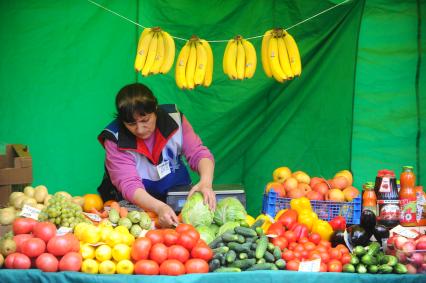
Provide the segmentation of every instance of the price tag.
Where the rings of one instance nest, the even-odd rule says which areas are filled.
[[[415,232],[407,229],[403,227],[400,225],[397,226],[390,230],[391,233],[395,233],[407,238],[409,238],[416,239],[414,238],[418,237],[418,233]]]
[[[72,228],[66,227],[59,227],[61,228],[57,229],[56,235],[60,236],[64,235],[68,233],[70,233],[74,230]]]
[[[28,205],[24,205],[21,212],[20,216],[26,217],[27,218],[31,218],[35,220],[38,220],[38,217],[41,211],[41,210],[38,209],[30,206]]]
[[[170,164],[171,163],[167,160],[165,161],[164,161],[156,167],[159,175],[160,179],[162,179],[166,176],[171,173]]]
[[[100,216],[96,214],[90,213],[82,213],[85,215],[91,220],[96,222],[100,222],[102,220]]]
[[[298,271],[311,272],[319,272],[320,270],[321,259],[314,259],[316,260],[308,261],[304,261],[300,262]]]

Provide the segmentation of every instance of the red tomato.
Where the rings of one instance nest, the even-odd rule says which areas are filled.
[[[61,235],[63,236],[55,236],[48,241],[47,246],[47,251],[52,254],[56,256],[62,256],[69,252],[73,249],[75,244],[74,240],[71,236],[65,235]]]
[[[207,273],[209,272],[209,268],[208,264],[205,260],[192,258],[194,259],[190,259],[185,263],[185,267],[186,273]]]
[[[186,231],[185,231],[180,234],[185,234],[190,236],[196,240],[196,244],[200,238],[200,236],[199,232],[195,229],[191,229]]]
[[[135,260],[136,261],[143,259],[148,259],[148,255],[149,255],[152,244],[151,239],[146,237],[140,237],[142,238],[137,238],[133,244],[131,250],[131,258]],[[154,230],[149,230],[152,231]]]
[[[52,237],[56,235],[56,227],[53,223],[47,222],[37,222],[33,228],[33,235],[38,238],[42,239],[43,241],[47,243]]]
[[[274,246],[278,246],[280,249],[280,250],[284,250],[288,246],[288,242],[286,238],[282,236],[280,236],[272,239],[272,243]]]
[[[183,223],[181,223],[175,228],[176,232],[181,233],[182,233],[189,230],[195,230],[195,229],[192,225]]]
[[[289,243],[296,242],[297,238],[296,233],[293,231],[287,231],[285,232],[284,232],[283,236],[286,238]]]
[[[49,253],[42,253],[37,257],[35,265],[36,265],[36,267],[44,272],[56,272],[58,269],[58,259],[53,255]]]
[[[302,253],[298,251],[295,251],[293,252],[296,259],[302,259]]]
[[[329,251],[330,257],[331,259],[335,259],[340,260],[340,259],[342,256],[342,254],[340,250],[336,248],[331,248]]]
[[[194,238],[188,231],[180,234],[177,241],[177,244],[182,246],[186,248],[187,250],[191,251],[198,241],[198,239]]]
[[[164,229],[163,231],[164,239],[164,243],[166,246],[170,246],[176,244],[179,235],[175,230],[171,229]]]
[[[158,275],[159,273],[159,267],[158,263],[152,260],[140,260],[136,262],[134,268],[135,274],[152,275]]]
[[[315,243],[313,244],[317,245],[319,244],[321,240],[321,236],[317,233],[311,233],[308,238],[309,238],[310,242]]]
[[[44,241],[42,239],[36,238],[31,238],[22,243],[21,248],[20,247],[21,252],[31,258],[32,257],[37,257],[43,253],[44,253],[46,249],[46,245]]]
[[[328,263],[327,268],[328,266],[328,272],[342,272],[342,264],[339,260],[333,259]]]
[[[29,257],[21,253],[12,253],[7,256],[5,260],[5,267],[11,269],[29,269],[31,266],[31,261]]]
[[[188,260],[190,255],[188,251],[185,247],[178,245],[174,245],[168,248],[168,259],[174,259],[178,260],[183,263],[184,263]]]
[[[191,251],[191,257],[194,258],[198,259],[202,259],[206,261],[210,261],[210,258],[211,260],[213,256],[213,252],[211,248],[207,246],[197,245]]]
[[[77,252],[77,254],[80,250],[80,243],[79,241],[74,234],[69,234],[71,233],[64,235],[68,238],[71,243],[71,248],[70,252]]]
[[[311,251],[315,250],[316,246],[314,243],[310,242],[307,242],[303,244],[303,245],[305,249],[305,250],[310,251]]]
[[[80,253],[76,252],[73,251],[66,254],[60,259],[59,264],[59,270],[62,271],[74,271],[78,272],[80,270],[82,263],[82,257]]]
[[[323,240],[321,239],[318,245],[320,245],[326,247],[328,249],[332,248],[331,247],[331,243],[329,241]]]
[[[309,257],[309,260],[321,259],[321,257],[319,253],[320,252],[314,251],[314,252],[312,255],[310,252],[308,259]]]
[[[197,243],[196,246],[207,246],[208,247],[207,243],[202,239],[200,238]]]
[[[303,245],[302,244],[298,244],[293,250],[293,251],[300,252],[304,251],[305,249]]]
[[[350,262],[351,260],[351,255],[347,253],[343,253],[345,254],[342,254],[342,256],[340,260],[342,264],[343,265],[344,265]]]
[[[298,215],[297,211],[292,209],[289,209],[283,213],[277,220],[277,222],[281,222],[287,229],[291,229],[290,228],[293,224],[297,222],[297,219]]]
[[[272,235],[281,236],[285,231],[285,229],[282,223],[280,222],[276,222],[272,224],[271,224],[268,229],[266,233],[268,235]]]
[[[19,218],[15,219],[12,225],[12,227],[14,235],[23,234],[27,234],[32,232],[33,228],[37,222],[36,220],[29,218]]]
[[[150,230],[146,233],[145,237],[150,239],[152,244],[152,245],[156,243],[162,243],[164,242],[164,238],[163,231],[159,229],[154,229],[156,230]]]
[[[287,249],[282,252],[282,259],[283,259],[287,262],[295,259],[296,258],[293,251],[292,251],[288,249]]]
[[[293,242],[289,243],[288,247],[290,250],[294,250],[294,248],[299,244],[296,242]]]
[[[327,272],[327,264],[323,262],[320,263],[320,268],[319,272]]]
[[[32,234],[20,234],[18,235],[13,236],[13,239],[16,244],[16,252],[21,252],[21,247],[23,243],[24,242],[29,239],[34,237],[33,236]]]
[[[298,271],[300,262],[298,259],[294,259],[296,260],[291,260],[287,262],[286,266],[286,270]]]
[[[309,242],[309,239],[306,237],[301,237],[298,241],[298,243],[303,244]]]
[[[150,251],[149,254],[149,258],[159,264],[160,264],[165,261],[168,257],[168,250],[167,246],[162,243],[157,243],[152,246]]]
[[[345,245],[341,244],[339,244],[335,247],[343,254],[341,255],[345,254],[349,254],[349,250],[348,249]]]
[[[163,275],[168,275],[175,276],[185,274],[185,267],[181,261],[174,259],[169,259],[165,261],[160,265],[160,274]]]
[[[327,264],[330,260],[330,256],[329,253],[325,252],[321,252],[320,254],[321,258],[321,261]]]
[[[321,245],[317,245],[319,246],[316,246],[316,250],[320,252],[326,252],[329,250],[327,248]]]

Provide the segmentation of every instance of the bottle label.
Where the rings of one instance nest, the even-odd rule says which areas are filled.
[[[400,201],[400,223],[402,224],[415,223],[416,221],[416,215],[417,209],[416,205],[417,205],[416,201],[414,201],[407,199],[403,199],[401,200]]]
[[[382,181],[380,185],[379,192],[382,193],[389,193],[391,192],[390,179],[389,177],[384,177],[383,176]]]
[[[393,221],[397,220],[398,222],[400,215],[400,211],[399,200],[378,200],[379,208],[379,212],[378,219],[381,220],[389,220]]]

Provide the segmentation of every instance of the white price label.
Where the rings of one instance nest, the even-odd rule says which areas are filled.
[[[100,222],[102,219],[99,215],[91,213],[84,213],[84,215],[85,215],[91,220],[96,222]]]
[[[391,233],[395,233],[407,238],[411,238],[414,239],[419,236],[418,235],[418,234],[401,226],[402,225],[399,225],[390,230]]]
[[[300,262],[298,271],[311,272],[318,272],[320,271],[321,259],[314,259],[316,260],[308,261],[304,261]]]
[[[74,230],[73,229],[68,227],[59,227],[61,228],[57,229],[56,235],[59,236],[66,235],[64,234],[70,233]]]
[[[41,211],[40,209],[35,208],[28,205],[24,205],[21,212],[20,216],[21,216],[38,220],[38,217]]]

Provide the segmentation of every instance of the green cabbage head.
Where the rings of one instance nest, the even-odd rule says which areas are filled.
[[[201,225],[208,226],[212,223],[214,214],[209,208],[208,205],[203,204],[203,195],[199,192],[195,192],[192,196],[188,198],[183,207],[182,212],[182,219],[184,223],[190,224],[196,227]]]
[[[204,225],[196,227],[196,229],[199,233],[200,234],[200,238],[206,242],[208,244],[214,240],[215,239],[215,235],[214,231],[209,227],[211,226],[205,226]]]
[[[240,221],[246,219],[246,211],[244,207],[238,199],[233,197],[226,197],[219,201],[216,208],[214,215],[214,222],[220,226],[227,222],[234,221]]]

